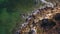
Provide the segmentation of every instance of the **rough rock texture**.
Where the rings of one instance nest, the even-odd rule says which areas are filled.
[[[43,8],[40,9],[40,8],[36,10],[30,15],[28,17],[26,20],[26,22],[24,24],[23,23],[19,32],[19,34],[60,34],[60,5],[58,4],[56,4],[53,8],[51,7],[47,7],[47,6]]]

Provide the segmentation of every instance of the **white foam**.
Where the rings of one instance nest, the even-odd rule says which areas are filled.
[[[44,1],[46,0],[41,0],[41,2],[46,4],[47,7],[54,7],[54,5],[50,2]]]

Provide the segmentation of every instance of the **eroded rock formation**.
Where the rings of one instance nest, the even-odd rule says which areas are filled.
[[[19,32],[21,34],[60,34],[60,5],[58,4],[57,4],[53,7],[49,7],[45,6],[44,8],[40,8],[36,10],[30,15],[28,17],[26,20],[26,22],[24,24],[23,23]]]

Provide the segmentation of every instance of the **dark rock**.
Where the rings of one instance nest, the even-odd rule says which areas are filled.
[[[56,27],[56,32],[57,30],[58,34],[60,34],[60,28],[58,27]]]
[[[58,13],[53,17],[56,21],[60,21],[60,13]]]
[[[27,34],[33,34],[34,30],[32,30]]]
[[[43,19],[42,22],[41,27],[43,27],[45,29],[51,29],[54,25],[55,27],[56,23],[52,21],[50,21],[47,19]]]

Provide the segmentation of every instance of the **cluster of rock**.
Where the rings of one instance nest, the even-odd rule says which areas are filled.
[[[33,11],[31,15],[30,15],[26,18],[26,22],[22,24],[20,31],[19,29],[19,34],[60,34],[60,6],[58,4],[57,6],[51,7],[49,7],[45,6],[44,8],[40,8],[36,10]]]

